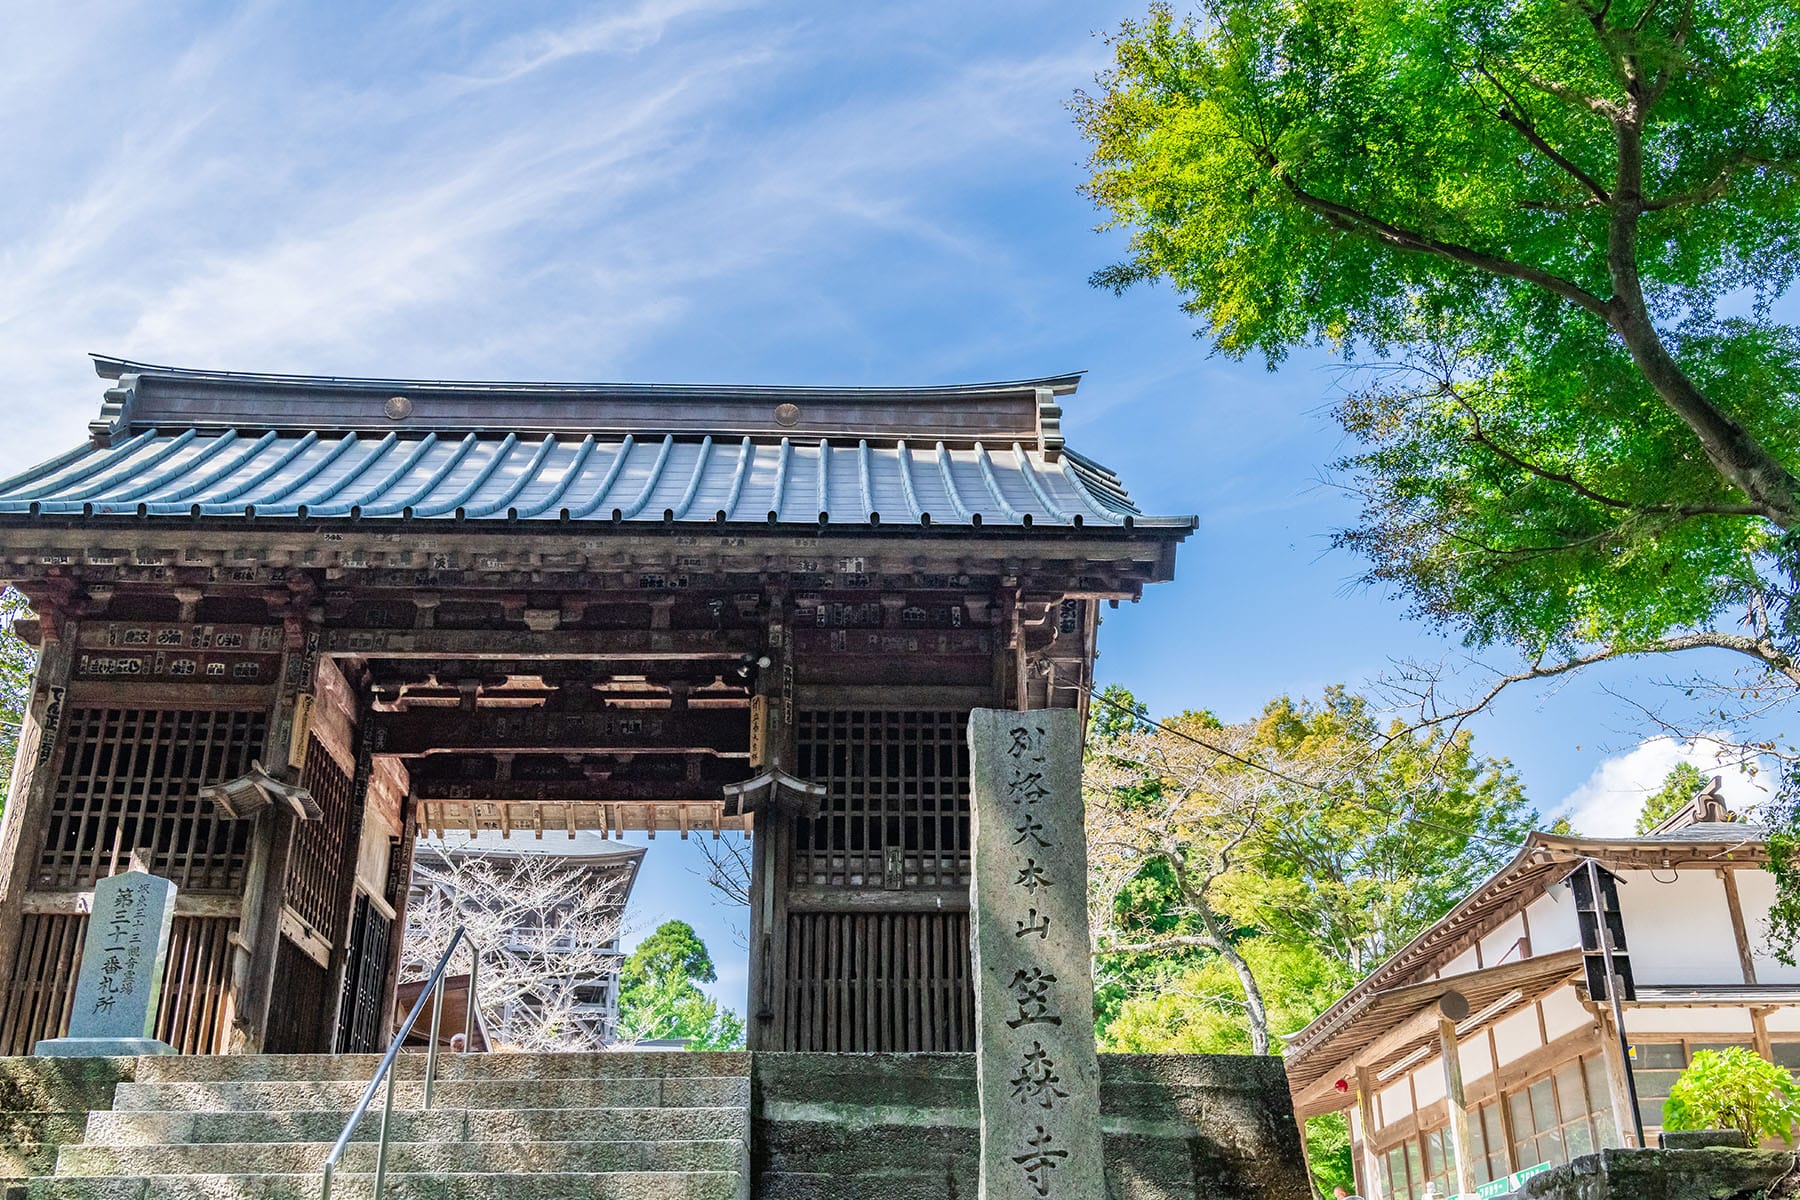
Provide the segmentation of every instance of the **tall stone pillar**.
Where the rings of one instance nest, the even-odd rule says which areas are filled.
[[[1080,787],[1082,723],[1076,710],[1005,711],[980,708],[971,713],[974,884],[972,897],[978,1081],[981,1121],[980,1200],[1091,1200],[1105,1195],[1088,915],[1085,835]]]

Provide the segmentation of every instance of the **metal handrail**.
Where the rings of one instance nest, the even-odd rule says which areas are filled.
[[[377,1151],[373,1200],[380,1200],[384,1193],[388,1144],[397,1075],[393,1068],[403,1044],[415,1027],[428,999],[432,1000],[431,1030],[424,1083],[423,1108],[430,1109],[436,1072],[444,990],[443,978],[457,947],[467,941],[471,960],[464,1036],[465,1053],[473,1049],[480,954],[464,927],[458,927],[384,1056],[323,1165],[321,1200],[330,1200],[334,1173],[384,1078],[387,1084]]]

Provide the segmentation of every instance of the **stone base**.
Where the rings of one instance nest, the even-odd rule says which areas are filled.
[[[99,1038],[67,1037],[40,1041],[34,1047],[34,1055],[60,1057],[131,1057],[147,1055],[173,1055],[178,1053],[172,1046],[152,1038]]]

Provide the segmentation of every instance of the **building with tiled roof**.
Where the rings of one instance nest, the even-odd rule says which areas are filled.
[[[1763,829],[1733,819],[1716,797],[1716,783],[1644,837],[1602,839],[1534,832],[1513,859],[1288,1042],[1285,1060],[1297,1114],[1303,1119],[1341,1110],[1349,1112],[1359,1188],[1369,1200],[1504,1194],[1528,1175],[1594,1150],[1636,1144],[1638,1122],[1653,1144],[1671,1085],[1698,1051],[1740,1044],[1788,1067],[1800,1067],[1800,968],[1783,962],[1768,942],[1767,915],[1776,894]],[[1585,876],[1594,862],[1607,926],[1611,927],[1624,1035],[1615,1023],[1597,931],[1601,925]]]

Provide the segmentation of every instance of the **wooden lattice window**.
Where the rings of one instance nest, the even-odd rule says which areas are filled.
[[[788,966],[780,1048],[797,1051],[866,1052],[965,1052],[974,1050],[974,1004],[970,965],[970,926],[967,912],[867,913],[809,912],[792,914],[788,923]]]
[[[817,819],[797,823],[793,869],[794,884],[879,888],[965,887],[970,879],[969,754],[966,741],[966,710],[896,711],[840,710],[797,713],[799,774],[828,788]]]
[[[29,1055],[38,1040],[67,1036],[88,921],[87,915],[68,913],[30,913],[23,916],[18,956],[0,1004],[0,1055]],[[236,917],[177,916],[173,921],[163,981],[156,1036],[183,1054],[223,1053],[229,1032],[226,1015],[233,946],[230,938],[237,927]]]
[[[249,822],[223,819],[197,795],[201,786],[239,776],[262,751],[267,715],[261,710],[157,710],[87,707],[72,709],[36,881],[38,889],[85,889],[112,872],[114,860],[139,849],[147,854],[152,872],[172,878],[183,893],[241,891],[248,859]]]
[[[387,1039],[382,1024],[386,994],[385,986],[392,922],[366,895],[358,894],[354,906],[342,996],[340,1002],[335,1049],[337,1053],[378,1053]]]
[[[338,909],[344,850],[350,822],[353,781],[315,736],[311,734],[301,782],[322,810],[322,818],[298,824],[289,863],[287,883],[287,903],[312,929],[334,942],[340,933],[334,926]]]

